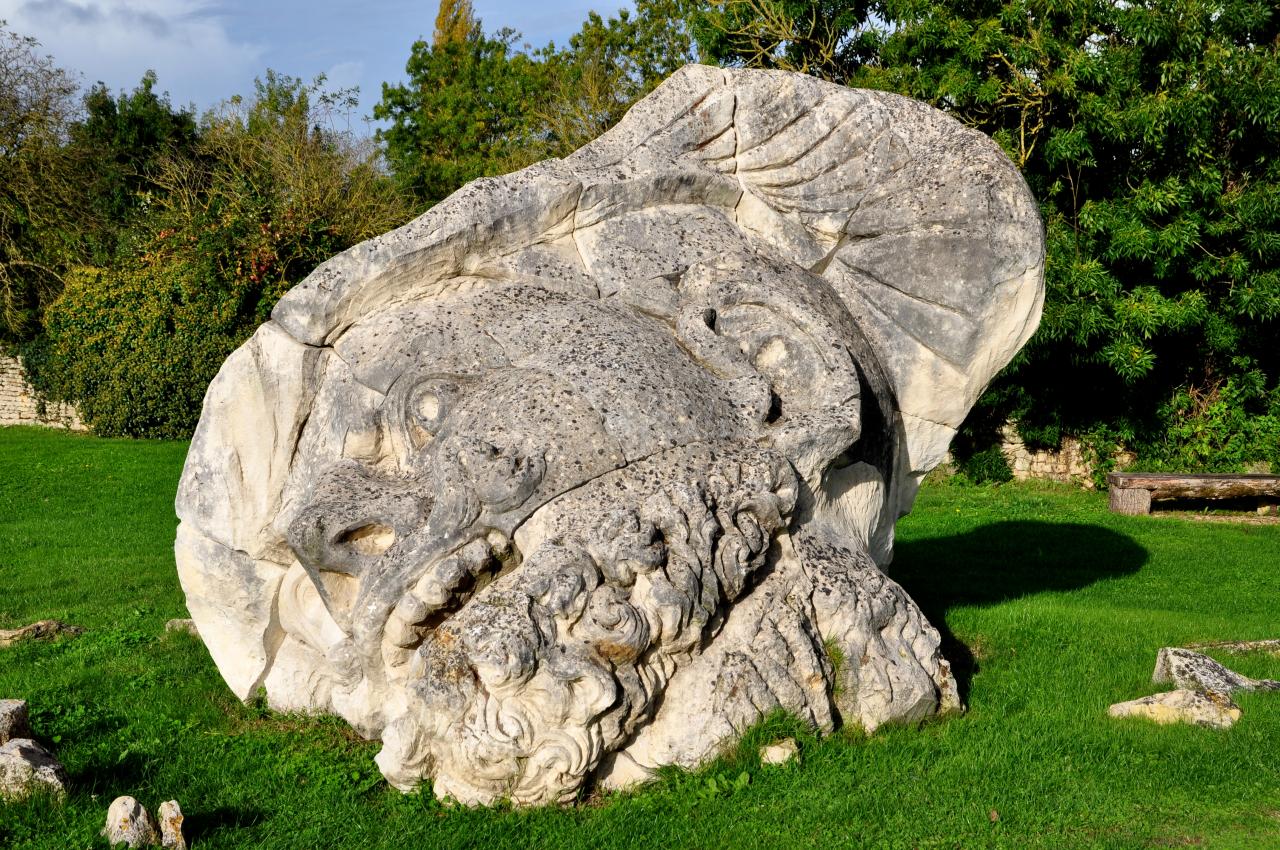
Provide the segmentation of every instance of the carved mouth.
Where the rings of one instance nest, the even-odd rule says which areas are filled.
[[[500,531],[492,530],[485,537],[475,538],[434,563],[400,598],[387,618],[382,645],[383,658],[393,678],[406,678],[410,672],[408,662],[425,639],[441,625],[461,610],[479,592],[498,578],[516,569],[521,561],[521,554],[510,539]]]

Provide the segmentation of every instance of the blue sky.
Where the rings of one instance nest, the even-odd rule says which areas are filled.
[[[54,56],[60,66],[80,73],[86,85],[101,79],[114,90],[133,88],[148,67],[157,71],[160,88],[169,92],[176,105],[194,103],[201,112],[233,94],[250,92],[254,78],[268,68],[307,79],[324,72],[333,85],[361,87],[360,115],[366,115],[379,98],[382,81],[401,81],[412,41],[431,34],[438,0],[385,0],[350,4],[333,0],[124,0],[0,0],[0,16],[12,30],[39,38],[45,52]],[[505,25],[521,31],[529,44],[563,43],[577,29],[591,8],[609,16],[627,2],[616,0],[472,0],[488,32]]]

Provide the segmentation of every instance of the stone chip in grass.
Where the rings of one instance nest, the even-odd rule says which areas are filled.
[[[6,648],[24,640],[39,639],[50,639],[61,635],[75,636],[85,632],[82,627],[70,625],[57,620],[46,619],[15,629],[0,629],[0,648]]]
[[[165,623],[165,633],[176,632],[183,632],[198,638],[199,634],[198,630],[193,619],[189,618],[174,618]]]
[[[798,753],[798,746],[794,738],[787,738],[780,741],[760,747],[760,759],[763,764],[773,765],[786,763],[792,760]]]
[[[1180,689],[1111,705],[1108,711],[1111,717],[1143,717],[1160,724],[1184,723],[1217,728],[1229,728],[1241,717],[1241,710],[1229,697],[1220,693],[1204,693],[1196,690]]]

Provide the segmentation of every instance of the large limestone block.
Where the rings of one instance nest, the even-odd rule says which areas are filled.
[[[1035,205],[1019,174],[991,141],[924,105],[889,94],[836,87],[799,75],[690,66],[672,76],[609,131],[571,156],[468,185],[413,222],[330,259],[280,301],[271,320],[225,364],[210,388],[179,490],[177,560],[192,619],[233,692],[246,699],[261,687],[279,710],[335,713],[383,745],[376,762],[391,783],[471,803],[537,804],[572,799],[592,777],[613,788],[645,779],[665,764],[698,765],[771,711],[785,710],[823,733],[843,721],[871,730],[960,708],[938,633],[884,569],[892,557],[893,527],[983,387],[1035,330],[1042,300],[1043,239]]]
[[[0,746],[0,800],[19,801],[39,792],[48,793],[58,797],[64,797],[68,789],[68,778],[62,765],[49,751],[32,739],[15,737]]]

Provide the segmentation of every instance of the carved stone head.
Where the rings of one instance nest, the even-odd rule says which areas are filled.
[[[191,613],[228,684],[243,699],[263,687],[274,708],[338,714],[384,745],[377,764],[397,788],[432,781],[435,793],[470,803],[570,800],[589,779],[621,787],[665,764],[695,765],[766,713],[781,707],[819,728],[915,720],[958,704],[936,631],[881,569],[891,560],[893,527],[984,386],[1035,330],[1042,298],[1043,244],[1035,203],[1015,169],[989,140],[922,104],[888,94],[842,88],[794,74],[687,67],[636,106],[618,126],[570,157],[468,185],[415,221],[329,260],[279,302],[271,320],[227,361],[210,388],[179,492],[178,568]]]

